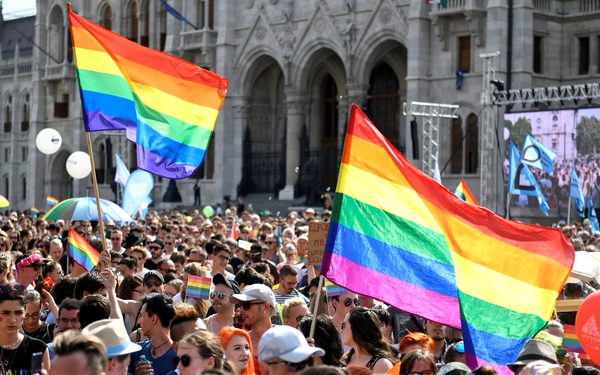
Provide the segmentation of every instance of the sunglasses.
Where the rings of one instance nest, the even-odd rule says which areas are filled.
[[[185,354],[181,356],[177,356],[173,358],[173,364],[176,368],[180,362],[184,368],[187,368],[191,363],[194,358],[199,358],[197,357],[192,357],[187,354]]]
[[[177,270],[173,269],[167,268],[169,269],[161,269],[159,270],[165,273],[176,273],[176,271]]]
[[[237,306],[236,304],[236,308],[241,308],[244,310],[250,310],[252,306],[253,305],[257,305],[265,303],[263,302],[255,302],[243,301],[245,302],[240,302]]]
[[[303,370],[307,367],[309,367],[313,366],[314,361],[312,357],[310,357],[305,360],[301,362],[297,363],[290,362],[284,361],[278,361],[268,362],[266,363],[270,366],[282,365],[287,366],[288,370],[292,372],[298,372]]]
[[[215,293],[217,292],[211,292],[209,295],[210,299],[215,299],[215,297],[219,297],[218,298],[223,300],[224,298],[232,294],[223,293],[225,292],[221,292]]]
[[[162,250],[162,248],[158,246],[148,246],[148,249],[151,251]]]
[[[120,240],[120,238],[111,238],[112,241],[116,241]]]
[[[352,305],[353,304],[356,306],[360,306],[360,300],[357,298],[354,299],[346,298],[343,303],[344,303],[344,306],[348,307]]]
[[[11,292],[16,294],[19,295],[23,295],[27,289],[27,285],[25,284],[17,284],[13,285],[7,284],[4,284],[0,285],[0,294],[4,295],[5,294],[10,294]]]

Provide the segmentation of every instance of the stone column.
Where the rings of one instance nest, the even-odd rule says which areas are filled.
[[[244,96],[232,98],[233,120],[233,127],[232,132],[226,132],[225,136],[233,140],[227,143],[226,149],[222,157],[224,169],[231,172],[223,176],[224,179],[231,180],[223,185],[230,187],[224,190],[225,193],[235,197],[237,185],[241,182],[244,164],[243,145],[246,129],[248,125],[249,111],[248,99]]]
[[[300,159],[300,137],[305,117],[305,106],[306,108],[305,96],[296,91],[292,92],[288,91],[286,95],[287,123],[286,136],[286,178],[285,187],[279,193],[279,200],[294,200],[294,188],[299,176],[298,170]]]

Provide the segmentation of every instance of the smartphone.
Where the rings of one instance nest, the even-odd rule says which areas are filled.
[[[31,361],[31,374],[40,374],[42,369],[42,364],[43,352],[35,352],[37,353],[33,353]]]

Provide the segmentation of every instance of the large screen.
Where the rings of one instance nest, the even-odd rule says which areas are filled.
[[[554,151],[557,155],[554,164],[554,173],[551,175],[535,168],[531,168],[546,197],[551,208],[559,208],[559,216],[566,217],[566,211],[560,212],[567,208],[569,196],[569,185],[571,169],[574,166],[578,174],[584,195],[588,197],[592,195],[592,190],[597,184],[597,179],[600,174],[600,108],[586,108],[579,109],[510,113],[504,114],[504,138],[508,143],[511,139],[520,151],[523,141],[528,133],[532,135],[545,146]],[[524,206],[537,206],[537,201],[532,197],[521,196],[513,200],[513,205]],[[505,159],[505,173],[508,169],[508,159]]]

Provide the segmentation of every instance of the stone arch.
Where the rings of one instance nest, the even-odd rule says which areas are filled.
[[[298,57],[292,63],[293,68],[289,81],[290,86],[302,91],[308,90],[308,83],[313,73],[314,66],[318,65],[323,61],[334,55],[342,62],[344,77],[348,76],[346,65],[341,57],[345,55],[343,49],[332,41],[324,38],[317,38],[302,46],[293,55]]]
[[[48,185],[50,189],[50,195],[60,200],[63,200],[71,196],[72,189],[72,184],[73,180],[66,171],[66,162],[71,152],[65,149],[61,149],[58,153],[54,155],[53,159],[49,162],[50,168],[48,168],[49,172]]]
[[[64,62],[65,56],[65,47],[66,41],[65,37],[66,27],[66,19],[64,11],[62,7],[58,5],[54,5],[48,14],[47,24],[48,30],[47,40],[48,50],[51,51],[53,57],[60,63]]]
[[[284,71],[282,62],[277,58],[278,54],[273,48],[265,46],[259,46],[261,47],[252,48],[251,51],[238,59],[238,61],[247,61],[241,67],[235,81],[240,83],[237,94],[245,96],[250,95],[254,81],[263,70],[274,63],[281,69],[287,82],[286,72]]]
[[[108,30],[112,30],[114,13],[110,4],[108,1],[102,1],[98,7],[97,15],[98,19],[97,23],[102,27]]]
[[[398,76],[406,76],[406,69],[408,52],[406,46],[407,44],[405,39],[395,31],[391,30],[383,30],[368,37],[361,42],[357,47],[355,56],[366,56],[366,58],[358,58],[353,68],[353,76],[356,77],[355,83],[362,84],[368,84],[370,73],[379,60],[386,59],[388,63],[395,71]],[[399,61],[392,61],[392,56],[396,56]],[[399,65],[402,61],[403,66]]]

